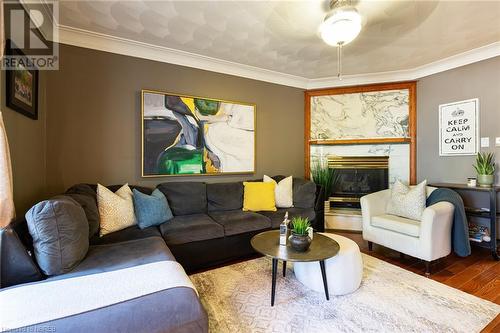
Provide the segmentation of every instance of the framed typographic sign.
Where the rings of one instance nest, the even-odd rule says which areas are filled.
[[[479,150],[479,100],[476,98],[445,104],[439,105],[439,152],[440,156],[476,155]]]

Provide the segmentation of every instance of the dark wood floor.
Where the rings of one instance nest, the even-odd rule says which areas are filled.
[[[432,265],[430,278],[434,280],[476,296],[493,302],[500,305],[500,261],[494,261],[488,250],[476,247],[472,247],[472,255],[464,258],[459,257],[453,254],[440,260]],[[349,238],[353,240],[359,245],[362,252],[416,273],[421,275],[425,275],[425,270],[424,263],[418,259],[407,256],[402,256],[397,252],[374,244],[373,251],[369,252],[367,242],[363,240],[361,233],[341,232],[335,231],[335,233]],[[500,332],[500,314],[482,332]]]

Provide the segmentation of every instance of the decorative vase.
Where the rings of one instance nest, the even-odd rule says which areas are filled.
[[[477,182],[480,187],[491,187],[494,183],[494,175],[482,175],[478,174],[477,177]]]
[[[290,243],[290,245],[295,251],[299,252],[303,252],[307,251],[311,243],[311,239],[308,234],[304,235],[296,234],[292,232],[292,234],[289,239]]]

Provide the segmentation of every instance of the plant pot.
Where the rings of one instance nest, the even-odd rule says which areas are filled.
[[[303,252],[307,251],[311,243],[311,238],[307,235],[302,235],[296,234],[292,232],[292,234],[289,239],[290,243],[290,245],[295,251],[299,252]]]
[[[480,187],[491,187],[494,183],[494,175],[482,175],[478,174],[477,177],[477,182]]]

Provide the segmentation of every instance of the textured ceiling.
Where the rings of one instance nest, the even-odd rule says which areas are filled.
[[[326,13],[327,2],[323,1],[103,1],[65,1],[60,1],[60,24],[71,27],[152,44],[312,79],[336,75],[336,50],[322,42],[318,35],[317,30]],[[345,74],[363,74],[410,69],[489,44],[500,41],[500,1],[374,1],[360,0],[356,6],[363,17],[363,28],[358,38],[344,48],[343,70]]]

